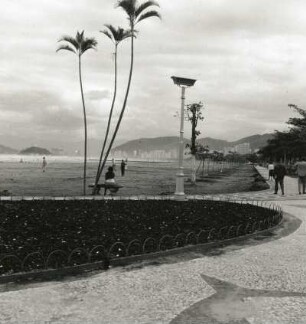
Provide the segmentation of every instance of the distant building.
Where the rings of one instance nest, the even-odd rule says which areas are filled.
[[[234,147],[234,151],[237,153],[242,155],[251,153],[250,144],[251,143],[242,143],[240,144],[239,144]]]
[[[155,161],[164,160],[170,160],[177,159],[178,157],[178,148],[172,148],[174,149],[160,150],[144,150],[138,149],[140,150],[129,151],[115,150],[112,152],[112,156],[117,159],[130,158]]]

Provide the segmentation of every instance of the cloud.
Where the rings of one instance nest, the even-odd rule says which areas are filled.
[[[104,90],[100,91],[98,90],[94,90],[86,93],[86,97],[90,100],[99,100],[108,99],[110,94],[108,90]]]
[[[161,21],[155,18],[144,21],[137,27],[139,33],[135,43],[134,72],[126,111],[118,137],[118,141],[141,137],[178,135],[178,122],[173,116],[180,107],[180,91],[169,78],[173,75],[185,76],[197,79],[195,86],[186,90],[186,103],[203,101],[205,106],[205,120],[200,129],[203,136],[231,139],[286,128],[285,122],[293,113],[287,106],[289,101],[303,106],[306,99],[304,88],[306,80],[302,72],[305,68],[306,60],[302,54],[306,49],[304,32],[306,28],[306,3],[301,0],[283,0],[279,2],[272,0],[178,0],[174,1],[160,0]],[[83,117],[78,75],[78,59],[73,53],[55,52],[58,45],[57,41],[64,34],[72,35],[84,29],[86,37],[95,37],[98,41],[98,51],[87,51],[82,58],[82,74],[90,136],[97,139],[103,136],[113,93],[114,81],[113,44],[99,32],[106,22],[127,27],[127,21],[124,11],[115,8],[116,1],[100,0],[53,0],[3,0],[0,16],[3,27],[1,33],[3,40],[0,50],[0,132],[7,134],[8,141],[15,136],[22,141],[44,138],[59,146],[64,137],[66,142],[83,139]],[[119,45],[118,60],[118,95],[113,119],[118,118],[124,99],[128,79],[130,58],[130,45],[128,40]],[[190,128],[187,123],[185,131],[186,136],[190,136]]]

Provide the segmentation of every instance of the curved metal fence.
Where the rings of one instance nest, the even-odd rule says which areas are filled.
[[[243,204],[251,204],[255,206],[259,206],[270,210],[271,212],[266,219],[258,221],[252,221],[235,225],[211,228],[207,229],[200,228],[196,231],[192,231],[187,233],[182,232],[176,235],[164,235],[158,239],[150,237],[145,238],[144,240],[134,239],[128,243],[116,242],[107,249],[102,245],[98,245],[94,246],[89,250],[82,247],[76,248],[69,252],[65,250],[61,249],[54,250],[46,255],[39,251],[34,251],[30,245],[18,256],[13,253],[4,253],[0,254],[0,275],[3,276],[15,273],[38,271],[45,269],[63,269],[70,267],[98,262],[103,262],[106,269],[109,264],[110,260],[119,258],[132,256],[164,251],[191,245],[202,244],[227,240],[251,234],[268,229],[277,225],[281,222],[283,215],[281,208],[273,204],[268,204],[264,202],[243,200],[241,201],[227,199],[227,201]],[[1,235],[0,237],[0,250],[5,251],[5,247],[1,242]],[[26,250],[31,251],[26,254]]]

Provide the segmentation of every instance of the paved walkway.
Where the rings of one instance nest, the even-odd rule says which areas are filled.
[[[294,232],[287,236],[260,244],[239,246],[235,248],[227,247],[215,254],[198,256],[193,259],[160,264],[138,264],[121,268],[114,268],[108,271],[95,274],[86,278],[70,279],[59,282],[50,282],[23,286],[17,291],[5,286],[0,287],[3,292],[6,288],[11,290],[0,293],[0,323],[118,323],[210,323],[250,323],[254,324],[265,323],[306,323],[306,195],[297,195],[297,180],[287,177],[285,181],[285,196],[273,195],[272,189],[261,192],[228,195],[237,198],[261,199],[277,201],[284,211],[302,220],[301,226]],[[264,169],[259,171],[265,173]]]

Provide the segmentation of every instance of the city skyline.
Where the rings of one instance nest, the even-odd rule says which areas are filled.
[[[137,36],[134,74],[127,109],[115,146],[125,141],[141,137],[178,136],[179,120],[173,117],[180,108],[180,92],[169,77],[176,75],[198,79],[195,86],[186,90],[186,103],[203,101],[205,109],[203,113],[205,120],[199,127],[203,137],[234,140],[254,134],[261,134],[287,129],[286,120],[295,113],[286,105],[292,102],[303,107],[306,97],[304,89],[305,79],[301,72],[306,64],[306,60],[301,54],[306,46],[304,33],[306,22],[304,15],[306,4],[298,0],[267,1],[259,0],[220,0],[196,1],[179,0],[174,3],[164,0],[159,0],[162,21],[151,19],[143,23]],[[102,140],[104,133],[112,95],[113,79],[112,43],[98,31],[104,29],[104,24],[109,23],[127,28],[126,18],[122,10],[114,8],[116,1],[79,0],[55,1],[40,0],[16,1],[4,0],[3,9],[0,14],[3,25],[2,37],[3,41],[0,50],[0,144],[15,147],[19,149],[32,145],[58,147],[83,140],[82,108],[78,82],[76,58],[68,53],[55,53],[58,39],[65,34],[74,36],[77,30],[85,30],[85,37],[95,37],[99,43],[97,52],[86,53],[83,60],[83,72],[85,96],[88,112],[88,124],[89,138],[96,141]],[[127,79],[129,56],[129,44],[126,40],[119,48],[119,74],[118,103],[116,107],[115,118],[120,110]],[[185,137],[189,137],[190,125],[186,123]]]

